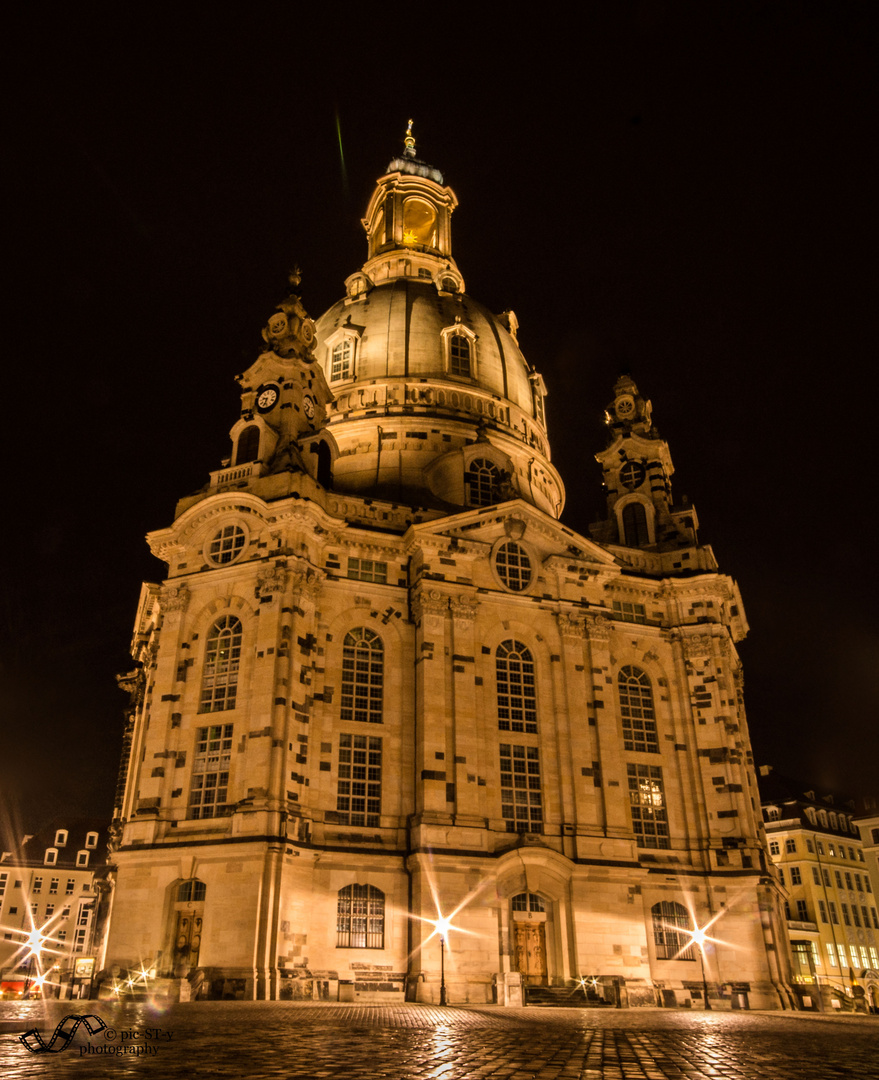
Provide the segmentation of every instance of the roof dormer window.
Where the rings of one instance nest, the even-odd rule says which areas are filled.
[[[97,847],[99,837],[97,832],[88,832],[86,836],[85,845],[87,849],[96,849]]]
[[[45,854],[44,865],[53,866],[57,863],[58,852],[56,848],[47,848]]]
[[[87,867],[89,862],[89,856],[90,854],[88,850],[81,850],[77,852],[76,861],[76,865],[78,868]]]
[[[68,838],[68,834],[67,830],[60,829],[56,831],[54,843],[56,847],[62,847],[66,845]]]

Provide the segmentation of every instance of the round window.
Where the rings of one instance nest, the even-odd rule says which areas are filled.
[[[495,564],[498,575],[505,586],[512,591],[524,591],[530,585],[532,578],[532,571],[530,559],[524,548],[515,542],[507,541],[498,547],[495,557]]]
[[[645,479],[646,475],[646,471],[643,465],[638,462],[628,461],[622,468],[620,472],[620,479],[622,483],[626,488],[631,490],[641,486]]]
[[[224,565],[232,562],[240,555],[244,548],[246,540],[246,535],[243,529],[237,525],[228,525],[215,534],[209,544],[207,554],[209,560],[216,565]]]

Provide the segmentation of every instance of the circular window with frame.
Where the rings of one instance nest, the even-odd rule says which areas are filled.
[[[236,560],[244,550],[248,536],[238,524],[232,524],[223,527],[215,534],[209,542],[206,551],[207,560],[216,566],[226,565]]]
[[[501,543],[496,550],[494,556],[494,567],[501,582],[508,590],[516,592],[522,592],[528,589],[532,582],[534,576],[530,557],[522,545],[512,540],[508,540]]]
[[[628,461],[622,468],[620,472],[620,480],[624,487],[630,490],[633,490],[641,486],[646,478],[646,471],[644,467],[640,462]]]

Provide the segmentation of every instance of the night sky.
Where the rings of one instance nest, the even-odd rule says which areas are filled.
[[[141,581],[164,576],[142,537],[170,523],[176,499],[201,487],[227,452],[239,401],[234,379],[261,351],[260,329],[286,291],[287,268],[301,264],[303,301],[314,318],[343,294],[343,282],[367,257],[360,216],[412,117],[420,156],[442,169],[461,202],[453,218],[454,253],[470,294],[496,311],[516,310],[521,348],[546,379],[552,457],[568,487],[564,523],[584,533],[603,507],[596,451],[605,444],[601,416],[619,372],[633,375],[674,455],[674,495],[691,497],[722,570],[739,580],[751,629],[742,646],[746,701],[756,760],[825,787],[876,793],[878,652],[875,523],[877,60],[872,3],[584,3],[575,15],[548,4],[527,24],[506,8],[420,5],[335,5],[331,16],[307,15],[294,3],[217,7],[83,4],[21,25],[9,48],[14,88],[6,145],[7,360],[0,722],[0,800],[30,833],[52,815],[111,814],[125,702],[114,677],[131,666],[127,650]]]

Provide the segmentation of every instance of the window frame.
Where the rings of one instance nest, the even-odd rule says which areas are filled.
[[[231,757],[235,726],[231,724],[218,724],[197,728],[196,740],[190,779],[189,794],[187,804],[187,820],[207,820],[230,816],[233,808],[228,799],[230,783]],[[208,782],[213,777],[213,783]]]
[[[237,707],[237,694],[243,638],[243,622],[237,615],[227,614],[213,621],[206,637],[198,711],[199,715],[231,711]]]
[[[535,662],[530,649],[520,641],[510,638],[499,643],[495,650],[496,701],[499,730],[522,734],[538,734],[538,727]]]
[[[691,926],[692,920],[686,908],[676,901],[659,901],[651,907],[654,947],[657,960],[696,962],[696,946],[692,937],[691,930],[696,928]]]
[[[648,674],[642,669],[633,665],[624,665],[619,670],[617,676],[617,697],[623,733],[624,747],[626,751],[655,754],[660,752],[656,714],[651,680]],[[636,695],[634,687],[639,688]]]
[[[383,640],[377,631],[367,626],[359,626],[351,629],[346,633],[342,643],[342,663],[340,705],[340,719],[344,722],[383,724],[385,650]]]
[[[348,948],[380,950],[385,948],[386,914],[385,892],[370,884],[353,883],[340,889],[337,895],[336,948]],[[361,905],[360,910],[355,909],[355,905]]]

